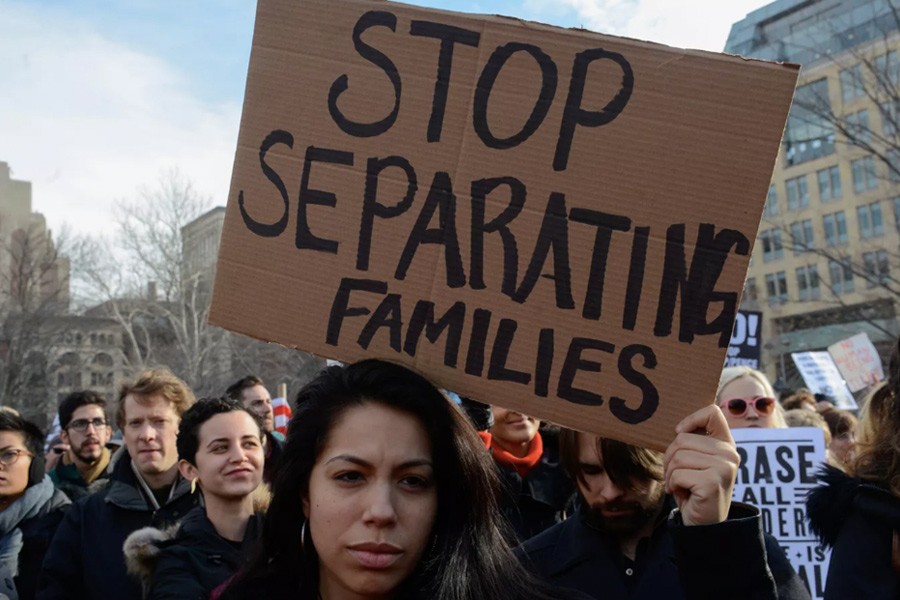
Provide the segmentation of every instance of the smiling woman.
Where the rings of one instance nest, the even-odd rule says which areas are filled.
[[[124,545],[130,571],[143,576],[145,591],[144,597],[150,599],[207,599],[212,591],[239,569],[254,548],[261,530],[262,513],[257,513],[254,493],[261,483],[264,464],[261,422],[238,401],[224,398],[201,399],[182,415],[177,441],[180,474],[203,492],[204,505],[190,510],[175,531],[161,532],[153,528],[142,529],[131,535]]]
[[[367,360],[345,367],[334,366],[324,371],[299,393],[264,529],[262,551],[226,591],[222,598],[290,597],[305,600],[377,599],[412,600],[464,600],[480,598],[495,600],[542,600],[583,597],[543,586],[525,572],[505,544],[497,501],[498,482],[486,450],[464,416],[427,380],[402,366],[376,360]]]

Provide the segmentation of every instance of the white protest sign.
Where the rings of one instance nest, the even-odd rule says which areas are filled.
[[[761,428],[742,428],[731,430],[742,458],[732,499],[759,507],[765,531],[777,539],[794,568],[807,585],[813,598],[823,598],[830,553],[809,530],[805,504],[807,494],[817,484],[816,471],[825,461],[824,433],[819,428],[795,428],[783,429]]]
[[[808,352],[792,353],[791,356],[807,387],[815,394],[823,394],[833,398],[837,407],[843,409],[854,409],[858,408],[855,400],[830,354],[826,350],[816,352]]]
[[[881,381],[885,378],[881,359],[873,344],[866,333],[862,332],[849,338],[840,341],[828,347],[829,352],[851,391],[856,392]]]

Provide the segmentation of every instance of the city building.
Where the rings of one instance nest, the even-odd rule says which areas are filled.
[[[897,134],[900,111],[900,14],[885,0],[779,0],[752,12],[733,25],[724,51],[749,57],[802,64],[800,78],[775,167],[744,291],[742,309],[763,311],[763,364],[770,378],[790,387],[802,386],[789,353],[821,349],[859,332],[867,332],[886,362],[898,334],[897,301],[900,296],[900,169],[900,141]]]
[[[219,206],[213,208],[185,225],[181,228],[182,252],[184,268],[183,277],[186,282],[197,278],[206,294],[210,292],[215,272],[219,246],[225,218],[225,207]]]

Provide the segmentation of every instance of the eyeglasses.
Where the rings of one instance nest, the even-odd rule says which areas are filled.
[[[10,466],[14,464],[19,458],[20,454],[24,454],[28,456],[34,456],[25,450],[21,449],[9,449],[0,453],[0,464],[6,466]]]
[[[770,397],[756,397],[748,401],[742,398],[727,400],[720,405],[727,409],[730,414],[735,417],[742,417],[746,415],[752,403],[756,412],[761,415],[768,415],[774,412],[776,400]]]
[[[89,425],[93,425],[96,430],[108,424],[106,420],[101,418],[95,418],[90,420],[86,419],[78,419],[69,423],[67,429],[71,428],[79,432],[85,432]]]

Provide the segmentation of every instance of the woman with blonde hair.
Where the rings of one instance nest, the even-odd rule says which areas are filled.
[[[900,347],[895,346],[890,363],[890,380],[872,394],[862,410],[856,456],[849,466],[847,475],[834,467],[826,467],[819,477],[821,485],[812,491],[807,502],[807,511],[812,531],[827,545],[833,547],[825,592],[825,600],[839,598],[894,599],[900,597],[900,400]]]
[[[783,408],[777,400],[775,391],[765,374],[755,369],[743,366],[725,367],[722,371],[716,396],[716,402],[725,415],[731,429],[746,427],[787,428]]]

